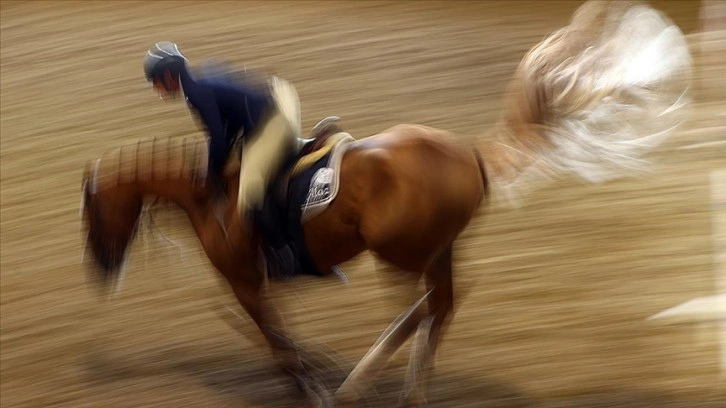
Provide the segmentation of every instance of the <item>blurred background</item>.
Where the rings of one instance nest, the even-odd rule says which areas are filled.
[[[1,99],[0,402],[1,407],[284,407],[301,405],[293,385],[277,370],[266,350],[231,328],[219,315],[232,302],[223,290],[181,211],[173,209],[158,216],[159,229],[181,246],[181,251],[148,234],[135,241],[122,291],[112,303],[99,300],[87,286],[81,258],[83,238],[78,213],[83,165],[105,150],[150,136],[202,135],[182,102],[164,102],[143,82],[142,61],[146,48],[161,40],[176,41],[193,64],[217,57],[239,66],[274,73],[292,82],[300,93],[304,130],[328,115],[341,115],[345,129],[359,139],[400,123],[421,123],[475,138],[498,118],[505,85],[525,52],[552,31],[565,25],[581,1],[383,2],[141,2],[3,1],[1,7],[0,95]],[[666,13],[687,33],[696,65],[693,114],[690,121],[655,154],[658,166],[651,177],[586,187],[574,179],[564,179],[530,196],[526,206],[516,211],[490,210],[472,223],[456,246],[456,289],[466,289],[440,350],[430,392],[431,407],[726,407],[726,374],[721,373],[726,328],[713,323],[663,324],[646,318],[679,303],[724,291],[724,251],[717,228],[726,206],[713,203],[714,189],[726,190],[726,6],[724,1],[650,1]],[[371,257],[365,254],[342,266],[352,282],[303,278],[273,285],[274,298],[295,335],[330,347],[348,370],[400,310],[392,309]],[[395,403],[408,347],[392,360],[377,387],[382,407]],[[238,326],[253,338],[259,334],[243,312]]]

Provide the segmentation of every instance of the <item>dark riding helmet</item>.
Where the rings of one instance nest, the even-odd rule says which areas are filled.
[[[187,69],[187,60],[179,50],[177,44],[170,42],[165,41],[157,43],[148,50],[144,60],[144,69],[146,80],[150,82],[155,78],[161,78],[166,70],[168,70],[175,75]]]

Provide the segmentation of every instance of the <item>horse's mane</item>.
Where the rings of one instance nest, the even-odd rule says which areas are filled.
[[[205,177],[207,169],[207,144],[204,139],[197,137],[172,137],[160,138],[154,138],[140,139],[103,152],[98,158],[87,163],[84,175],[84,183],[91,194],[114,187],[121,183],[134,183],[140,181],[147,181],[177,179],[197,180]]]
[[[103,152],[97,159],[88,162],[84,171],[82,185],[80,215],[86,221],[87,233],[87,245],[91,245],[94,259],[106,274],[104,279],[108,279],[121,268],[126,257],[126,249],[123,239],[115,241],[104,238],[102,223],[95,222],[96,228],[88,228],[100,215],[101,208],[97,205],[87,206],[93,195],[121,184],[131,184],[143,181],[186,180],[198,181],[206,176],[207,166],[207,144],[204,139],[197,137],[169,137],[140,139]],[[150,217],[147,227],[153,226]],[[118,242],[110,246],[109,242]],[[132,234],[136,233],[135,226]]]

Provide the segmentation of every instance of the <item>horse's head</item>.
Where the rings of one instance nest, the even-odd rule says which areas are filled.
[[[89,167],[84,171],[81,204],[81,214],[86,230],[86,251],[90,250],[93,261],[93,265],[89,269],[89,279],[101,287],[102,293],[106,293],[110,289],[116,289],[122,275],[128,249],[135,234],[143,203],[143,197],[134,190],[120,186],[99,191],[97,184],[95,169]]]

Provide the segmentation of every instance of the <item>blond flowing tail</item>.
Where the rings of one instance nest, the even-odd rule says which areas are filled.
[[[523,59],[509,85],[504,115],[491,131],[484,153],[488,175],[496,193],[504,196],[510,205],[517,205],[525,193],[560,175],[573,173],[589,183],[599,183],[641,172],[648,168],[643,156],[664,141],[685,118],[692,63],[684,34],[661,13],[641,3],[614,1],[588,1],[575,12],[569,25],[555,32],[528,52]]]

